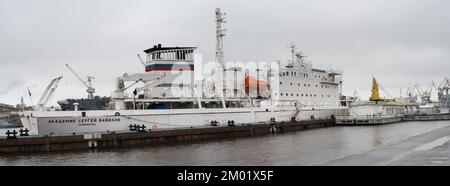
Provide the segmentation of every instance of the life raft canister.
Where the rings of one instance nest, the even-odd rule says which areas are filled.
[[[153,129],[157,129],[158,128],[157,125],[153,125],[152,128]]]

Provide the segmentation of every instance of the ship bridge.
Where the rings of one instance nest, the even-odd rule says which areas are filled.
[[[145,72],[160,71],[184,71],[182,70],[193,71],[194,69],[194,51],[198,48],[194,47],[162,47],[160,43],[152,48],[143,51],[147,54]]]

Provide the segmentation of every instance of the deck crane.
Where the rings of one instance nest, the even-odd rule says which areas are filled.
[[[50,83],[46,88],[44,92],[40,98],[38,103],[37,104],[36,110],[40,111],[44,111],[46,110],[46,106],[49,100],[55,91],[57,87],[59,82],[63,77],[61,75],[60,77],[53,79]]]
[[[87,91],[88,95],[88,99],[94,99],[95,88],[92,87],[92,79],[96,79],[95,78],[91,76],[87,76],[87,83],[71,68],[67,63],[66,66],[79,80],[83,83],[83,85],[87,87],[86,93]]]

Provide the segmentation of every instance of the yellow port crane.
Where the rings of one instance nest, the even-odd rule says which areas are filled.
[[[372,87],[370,101],[381,101],[379,94],[379,91],[378,84],[375,78],[373,77]]]

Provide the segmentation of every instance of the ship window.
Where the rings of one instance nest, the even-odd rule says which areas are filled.
[[[305,88],[307,85],[308,84],[304,84]]]
[[[291,87],[293,84],[294,83],[290,83]]]
[[[282,96],[283,96],[283,93],[279,94]]]
[[[293,92],[292,94],[291,92],[291,96],[294,96]]]
[[[310,87],[310,84],[308,84],[308,87]]]
[[[297,94],[297,98],[299,95],[300,94]]]
[[[282,85],[282,82],[280,80],[280,85]]]
[[[288,73],[287,71],[286,76],[289,76],[289,72]]]
[[[314,95],[310,94],[310,98],[311,97]]]
[[[300,86],[300,83],[298,83],[298,86]]]
[[[305,95],[301,94],[302,97]]]
[[[315,86],[318,87],[318,85]]]
[[[296,76],[296,72],[294,72],[294,76]]]
[[[316,94],[313,96],[316,97]]]

